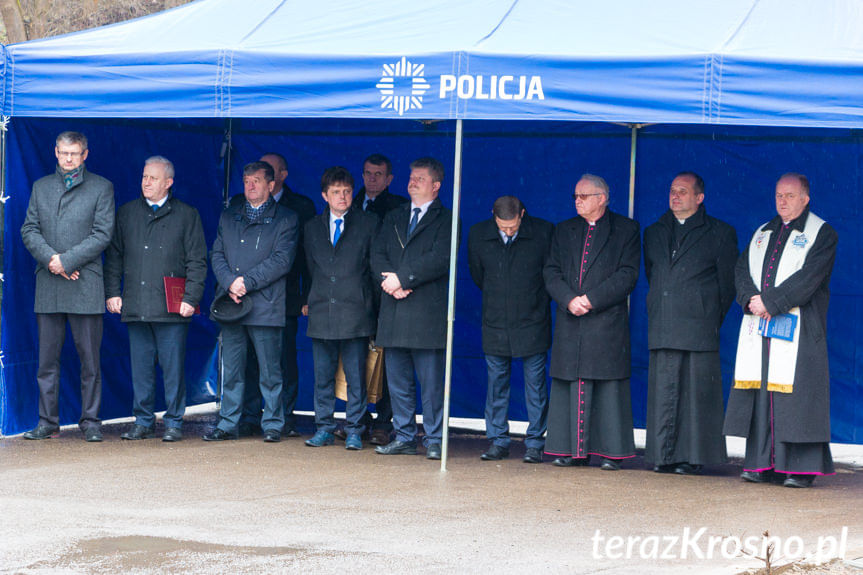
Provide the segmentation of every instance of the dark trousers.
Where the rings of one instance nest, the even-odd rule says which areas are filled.
[[[510,444],[508,418],[512,358],[508,356],[487,355],[486,359],[488,378],[487,396],[485,410],[486,434],[489,440],[494,444],[507,449]],[[546,376],[546,352],[525,357],[521,359],[523,370],[525,393],[525,401],[529,423],[525,440],[525,447],[542,449],[545,443],[544,436],[547,427],[548,395]]]
[[[334,378],[337,371],[340,354],[347,384],[346,432],[351,433],[362,434],[366,427],[363,421],[366,413],[367,391],[365,376],[365,367],[368,350],[368,337],[337,340],[312,339],[315,381],[314,396],[315,421],[317,430],[332,433],[337,429],[334,417],[335,405],[335,383]]]
[[[282,384],[284,408],[285,428],[293,430],[296,426],[294,412],[298,394],[298,372],[296,339],[298,328],[298,318],[294,316],[287,316],[282,338],[282,351],[280,362],[282,373]],[[258,385],[246,385],[243,401],[242,421],[257,425],[261,423],[262,406],[262,397]],[[252,383],[257,383],[259,377],[256,361],[251,361],[254,356],[254,348],[250,344],[249,349],[250,359],[247,364],[246,381]]]
[[[445,369],[445,351],[441,349],[425,349],[395,348],[391,347],[386,350],[386,367],[393,412],[393,422],[397,441],[415,441],[417,434],[416,411],[416,383],[414,379],[414,371],[420,384],[423,413],[423,427],[425,432],[424,445],[440,444],[442,440],[444,375]]]
[[[66,324],[68,320],[81,365],[80,377],[82,410],[78,426],[82,429],[100,426],[99,412],[101,395],[100,347],[103,329],[103,319],[101,314],[76,314],[52,313],[50,314],[36,314],[39,337],[39,363],[37,373],[37,380],[39,388],[39,412],[40,424],[55,427],[59,426],[59,400],[60,358],[66,335]]]
[[[243,407],[244,389],[255,384],[246,385],[246,368],[248,347],[251,342],[256,354],[259,373],[258,387],[265,403],[261,423],[264,431],[272,430],[281,431],[284,425],[284,406],[282,396],[282,377],[280,363],[282,336],[282,327],[223,324],[221,333],[224,376],[219,428],[229,433],[237,433]]]
[[[166,411],[163,420],[167,428],[181,428],[185,408],[186,394],[184,372],[184,365],[188,323],[182,322],[129,322],[127,325],[129,334],[131,367],[133,394],[133,414],[136,419],[136,424],[151,428],[155,425],[156,363],[162,370],[165,394]]]
[[[779,473],[822,475],[831,475],[835,473],[829,442],[797,443],[776,441],[774,431],[773,392],[766,390],[766,384],[762,383],[761,389],[751,391],[755,394],[755,401],[749,433],[747,437],[743,467],[747,471],[764,471],[772,469]],[[766,380],[766,372],[762,378]]]
[[[392,423],[393,417],[392,405],[389,390],[389,386],[386,375],[386,370],[384,370],[380,395],[375,405],[376,417],[372,420],[369,414],[368,420],[372,429],[381,429],[385,431],[392,431],[393,425]],[[384,357],[386,358],[386,350],[384,350]]]

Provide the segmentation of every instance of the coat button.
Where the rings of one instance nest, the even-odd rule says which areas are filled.
[[[145,250],[149,248],[148,247],[146,244],[144,247]]]
[[[241,243],[244,243],[245,240],[243,239],[241,239]]]
[[[336,278],[335,276],[331,276],[330,279],[331,282],[336,282]]]
[[[145,281],[141,281],[141,284],[142,286],[145,285]]]
[[[331,298],[330,301],[331,304],[335,304],[336,302],[337,301],[333,298]]]

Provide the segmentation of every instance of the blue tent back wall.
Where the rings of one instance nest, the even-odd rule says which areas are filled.
[[[860,348],[863,334],[858,333],[861,323],[859,197],[863,141],[854,131],[653,126],[639,133],[635,215],[644,228],[667,209],[667,188],[676,171],[696,169],[707,180],[707,209],[736,227],[741,248],[755,227],[773,214],[773,186],[778,175],[792,169],[809,174],[813,185],[812,208],[835,226],[841,236],[833,281],[828,335],[831,356],[833,437],[837,441],[863,443]],[[145,157],[158,153],[171,158],[177,166],[176,195],[200,209],[209,245],[213,240],[221,203],[222,173],[219,156],[225,124],[218,120],[66,120],[15,118],[10,129],[5,271],[2,338],[5,355],[2,432],[20,432],[36,423],[36,330],[32,312],[33,260],[22,246],[19,233],[32,181],[53,168],[52,139],[62,129],[81,129],[91,140],[90,168],[115,182],[118,205],[138,195],[140,173]],[[485,392],[485,370],[480,341],[480,292],[471,282],[466,264],[466,243],[469,226],[490,216],[491,203],[501,194],[520,195],[532,214],[557,222],[575,215],[571,195],[575,180],[584,171],[603,175],[612,187],[612,210],[627,213],[630,140],[630,129],[607,124],[473,121],[465,123],[462,199],[462,239],[459,257],[452,409],[453,416],[482,417]],[[443,200],[451,204],[454,122],[314,120],[235,119],[231,193],[241,193],[241,166],[268,151],[282,152],[289,160],[289,185],[312,198],[321,210],[319,177],[327,166],[345,165],[361,183],[361,159],[376,150],[390,156],[395,163],[392,190],[405,194],[409,162],[422,155],[438,156],[448,169]],[[103,353],[104,395],[102,417],[129,415],[131,404],[126,330],[115,317],[107,316]],[[211,401],[215,387],[215,325],[199,316],[190,333],[187,373],[189,402]],[[633,411],[637,425],[644,426],[647,362],[645,307],[646,286],[643,277],[632,297],[633,357]],[[77,421],[79,410],[75,353],[67,341],[61,395],[65,401],[60,414],[65,424]],[[724,385],[726,392],[730,383],[740,310],[735,305],[722,331]],[[310,342],[300,337],[300,409],[311,410],[312,379]],[[512,419],[525,419],[520,369],[514,370]],[[212,277],[203,302],[207,306],[212,296]]]
[[[219,157],[227,118],[235,118],[235,160],[229,170],[237,193],[241,164],[275,148],[291,160],[290,185],[316,199],[320,172],[341,163],[360,175],[360,160],[373,150],[390,154],[396,162],[395,188],[404,190],[408,161],[425,154],[438,155],[452,172],[454,119],[465,119],[462,260],[469,226],[487,215],[493,198],[508,192],[522,196],[531,212],[557,222],[573,215],[570,196],[575,177],[587,170],[607,177],[613,189],[612,208],[625,213],[629,162],[629,128],[607,122],[658,124],[639,131],[635,216],[644,226],[664,211],[668,184],[678,169],[697,169],[708,182],[708,210],[736,225],[741,245],[772,212],[772,185],[780,173],[794,169],[812,176],[814,209],[834,224],[840,235],[829,320],[835,440],[863,442],[860,359],[860,264],[861,130],[863,126],[863,5],[857,0],[734,0],[710,1],[474,0],[289,2],[285,0],[197,0],[168,12],[80,33],[0,47],[0,113],[12,119],[8,148],[3,300],[0,384],[0,430],[18,432],[35,422],[35,324],[32,313],[32,260],[18,237],[31,182],[52,169],[51,144],[57,131],[79,128],[93,139],[92,168],[116,182],[118,203],[136,196],[142,160],[154,152],[169,156],[178,164],[177,194],[200,208],[211,241],[219,208],[223,169]],[[478,294],[462,263],[459,268],[453,415],[481,416],[484,375],[479,341]],[[125,329],[112,317],[106,322],[104,417],[129,413],[128,364]],[[197,318],[192,325],[188,371],[190,401],[212,398],[215,328],[206,318]],[[643,424],[646,359],[643,279],[632,297],[634,414]],[[62,418],[67,422],[76,419],[75,360],[69,343],[64,357]],[[735,308],[723,329],[723,365],[727,387],[739,311]],[[308,341],[302,341],[301,367],[309,377]],[[309,386],[302,387],[301,407],[310,407]],[[523,418],[523,407],[517,404],[511,415]]]

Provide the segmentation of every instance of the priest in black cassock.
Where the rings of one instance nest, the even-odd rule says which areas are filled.
[[[547,290],[557,305],[550,369],[552,379],[545,453],[555,456],[554,465],[561,466],[587,465],[590,454],[600,456],[604,470],[618,470],[622,459],[634,457],[633,427],[630,394],[630,343],[627,297],[636,285],[640,261],[640,236],[638,223],[608,210],[609,187],[601,177],[585,173],[576,185],[574,196],[578,216],[558,224],[553,235],[551,252],[543,273]]]
[[[724,408],[719,350],[719,333],[723,320],[735,297],[734,271],[738,253],[736,232],[731,226],[707,214],[704,205],[704,181],[695,172],[681,172],[672,181],[669,196],[669,210],[644,231],[645,270],[649,286],[647,297],[649,364],[645,462],[658,472],[688,475],[699,473],[703,465],[726,463],[727,454],[722,428]]]
[[[809,210],[809,182],[803,174],[787,173],[778,180],[775,191],[777,216],[756,230],[749,245],[738,260],[735,276],[738,303],[745,309],[738,344],[734,383],[727,406],[724,434],[746,437],[746,449],[741,479],[754,483],[781,482],[787,487],[810,487],[816,476],[834,474],[830,450],[829,371],[826,337],[826,318],[829,300],[829,284],[837,247],[837,234],[832,227]],[[775,337],[764,337],[758,332],[761,320],[781,321]]]

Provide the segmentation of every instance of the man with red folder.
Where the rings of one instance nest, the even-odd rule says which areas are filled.
[[[129,332],[135,425],[120,436],[124,439],[135,440],[153,437],[155,432],[155,367],[157,358],[162,369],[166,404],[164,441],[179,441],[182,437],[182,420],[185,409],[185,391],[184,368],[186,337],[190,320],[202,297],[207,269],[205,240],[200,217],[196,209],[170,195],[174,174],[173,164],[163,156],[153,156],[146,160],[142,180],[142,196],[125,204],[118,210],[113,237],[106,253],[105,270],[106,306],[109,312],[120,314]],[[183,293],[172,294],[178,287]]]

